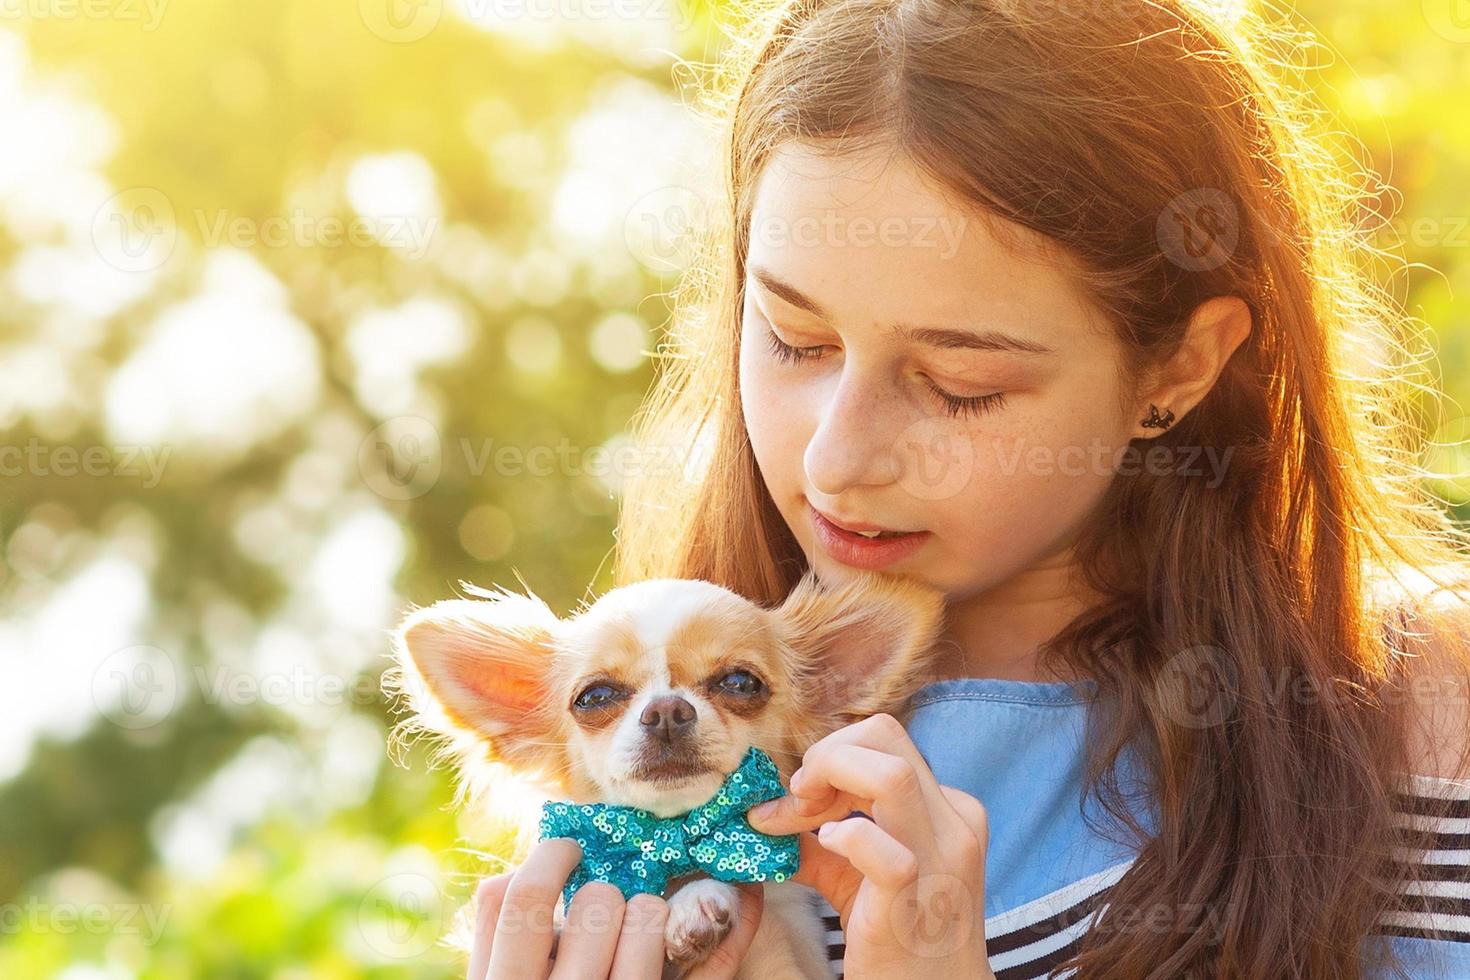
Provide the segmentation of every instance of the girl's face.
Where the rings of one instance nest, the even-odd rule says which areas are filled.
[[[990,590],[1031,569],[1067,563],[1068,549],[1109,484],[1142,414],[1122,410],[1135,399],[1122,389],[1121,350],[1109,327],[1093,314],[1067,271],[1038,256],[1017,252],[990,234],[984,221],[898,155],[879,149],[837,158],[792,141],[775,153],[757,186],[745,280],[739,385],[749,439],[768,490],[811,564],[824,580],[843,581],[867,566],[921,579],[958,599]],[[922,532],[917,547],[885,562],[853,556],[824,538],[812,507],[843,523]]]

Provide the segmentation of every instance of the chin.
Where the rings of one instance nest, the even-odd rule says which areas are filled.
[[[606,800],[617,804],[638,807],[661,817],[667,817],[685,813],[707,802],[716,795],[726,775],[715,770],[681,777],[653,779],[625,777],[614,782],[608,789]]]

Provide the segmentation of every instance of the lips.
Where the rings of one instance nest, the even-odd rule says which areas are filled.
[[[858,533],[867,532],[866,537],[892,537],[914,532],[886,528],[882,526],[865,522],[842,519],[824,512],[809,504],[815,512],[830,524],[841,530]]]
[[[893,564],[912,554],[933,535],[930,531],[903,532],[869,537],[859,531],[886,531],[874,525],[858,523],[837,524],[808,502],[808,508],[816,536],[830,556],[843,564],[862,569],[873,570]]]
[[[675,782],[703,775],[710,771],[707,765],[699,761],[686,758],[676,758],[639,766],[629,773],[631,778],[650,782]]]

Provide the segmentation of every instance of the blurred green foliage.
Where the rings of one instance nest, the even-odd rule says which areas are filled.
[[[108,5],[109,17],[59,13],[72,5],[11,5],[31,12],[0,21],[0,427],[7,447],[103,447],[108,472],[81,477],[59,455],[0,481],[0,656],[11,728],[0,725],[0,977],[449,977],[458,965],[433,943],[507,839],[467,825],[450,810],[450,775],[429,769],[421,749],[394,765],[383,748],[390,722],[376,679],[386,663],[385,629],[406,604],[450,595],[459,580],[514,585],[517,573],[559,611],[607,585],[616,488],[596,473],[589,450],[614,445],[652,377],[648,357],[667,312],[659,293],[672,284],[631,250],[621,227],[623,210],[597,211],[605,189],[656,189],[659,147],[638,145],[681,98],[671,57],[714,58],[720,41],[712,9],[666,6],[654,26],[588,21],[481,26],[432,1],[262,0]],[[1396,287],[1435,329],[1445,390],[1462,405],[1470,397],[1470,42],[1424,8],[1310,1],[1300,9],[1342,56],[1314,74],[1325,100],[1404,197],[1393,223],[1414,266]],[[170,208],[179,234],[165,260],[118,272],[128,254],[107,251],[109,218],[98,206],[113,190],[143,189]],[[326,242],[321,220],[355,221],[368,200],[407,194],[434,245],[424,254],[378,241]],[[187,308],[191,321],[229,324],[222,364],[200,365],[187,345],[155,361],[139,356],[155,322],[216,287],[222,306]],[[294,357],[314,381],[284,370],[279,383],[246,397],[229,384],[257,370],[261,310],[310,337]],[[242,663],[287,663],[299,651],[313,667],[284,699],[214,683],[250,678]],[[177,686],[160,717],[136,715],[106,697],[112,663],[123,682],[153,685],[166,667]],[[201,240],[219,219],[259,233],[274,217],[302,214],[318,224],[303,237],[222,245]],[[122,462],[131,433],[178,430],[155,482]],[[437,476],[422,479],[417,439],[437,438]],[[571,455],[540,471],[526,454],[533,447],[567,447]],[[203,429],[216,390],[227,417],[224,438]],[[1446,479],[1441,488],[1465,519],[1470,485]],[[90,284],[80,254],[120,257]],[[412,195],[416,160],[432,172],[430,201]],[[399,347],[421,341],[441,354],[409,366]],[[53,156],[106,179],[64,181]],[[1437,435],[1469,438],[1461,409]],[[240,251],[248,264],[210,264],[210,251]],[[1463,455],[1447,452],[1438,468],[1464,473]]]

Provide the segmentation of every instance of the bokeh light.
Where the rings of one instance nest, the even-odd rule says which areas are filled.
[[[439,942],[480,875],[501,870],[513,820],[455,812],[449,775],[418,750],[389,752],[392,719],[379,688],[389,629],[406,606],[450,595],[461,579],[486,586],[524,580],[561,612],[606,583],[620,475],[589,463],[627,449],[626,426],[649,384],[667,310],[659,302],[687,258],[685,233],[706,216],[719,145],[689,111],[677,64],[717,59],[739,9],[685,1],[606,4],[282,0],[190,4],[6,4],[0,27],[0,656],[6,679],[0,727],[0,978],[396,978],[462,975],[456,954]],[[1470,392],[1469,230],[1463,189],[1470,177],[1470,43],[1444,5],[1308,2],[1297,8],[1341,54],[1310,74],[1325,101],[1390,176],[1403,203],[1384,233],[1411,264],[1395,286],[1432,329],[1447,395],[1461,406]],[[1470,521],[1464,413],[1434,422],[1427,462],[1445,504]],[[496,801],[512,816],[533,798],[509,785]],[[1221,0],[1220,13],[1245,11],[1250,0]]]

